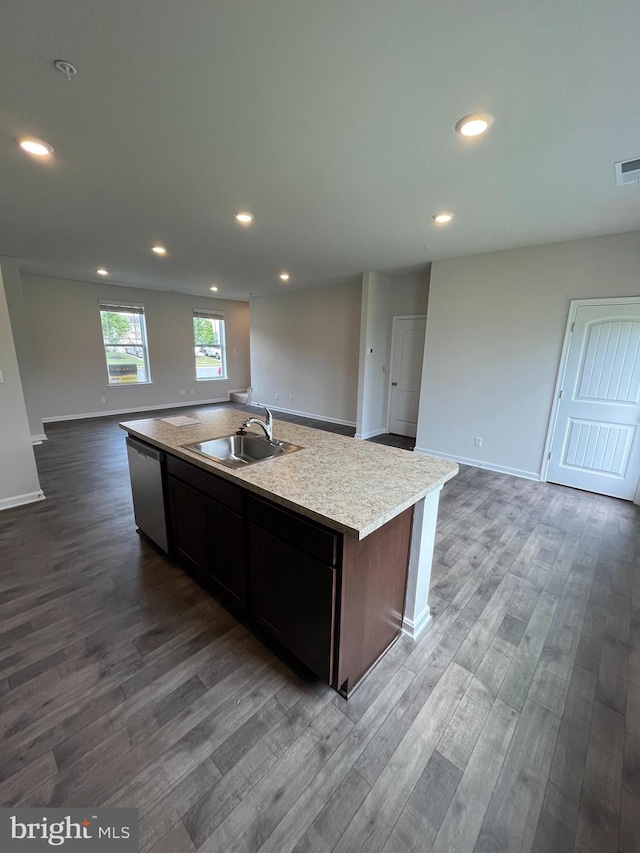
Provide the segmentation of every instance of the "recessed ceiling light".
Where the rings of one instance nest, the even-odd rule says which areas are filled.
[[[432,217],[435,222],[439,224],[446,224],[452,221],[454,214],[448,213],[443,212],[443,213],[436,214]]]
[[[19,139],[19,146],[25,151],[36,156],[47,156],[53,153],[53,147],[44,141],[32,138]]]
[[[105,276],[109,275],[108,270],[104,268],[98,268],[96,271],[98,275]]]
[[[286,272],[282,272],[281,274],[280,272],[279,278],[283,281],[288,281],[290,278],[290,274]]]
[[[493,116],[487,113],[475,113],[466,116],[460,119],[455,126],[456,131],[463,136],[468,137],[472,137],[480,135],[487,131],[492,125],[494,121]]]
[[[253,222],[254,216],[250,212],[242,211],[235,214],[236,220],[242,224],[249,224]]]
[[[156,254],[162,256],[166,255],[167,251],[165,247],[161,245],[154,245],[151,250]]]
[[[216,286],[211,286],[210,289],[211,291],[216,292],[218,291],[218,287]]]

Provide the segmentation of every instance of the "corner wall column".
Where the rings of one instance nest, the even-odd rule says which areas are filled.
[[[10,258],[0,257],[0,266],[14,342],[32,442],[34,443],[46,440],[39,403],[39,381],[38,372],[33,361],[31,332],[24,297],[18,261]]]
[[[422,634],[432,621],[428,600],[435,539],[435,535],[440,492],[442,485],[415,504],[410,552],[405,611],[403,622],[403,633],[415,640]]]
[[[6,259],[0,259],[0,370],[2,374],[0,385],[0,511],[45,499],[40,487],[32,443],[8,306],[6,298],[4,280]]]

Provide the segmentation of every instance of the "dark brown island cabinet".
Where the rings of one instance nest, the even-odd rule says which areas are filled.
[[[167,507],[171,553],[225,601],[232,604],[346,698],[401,633],[406,589],[413,511],[410,507],[363,539],[346,536],[254,494],[204,469],[167,454]]]

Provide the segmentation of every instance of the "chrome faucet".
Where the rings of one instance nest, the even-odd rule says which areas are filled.
[[[268,441],[273,444],[282,444],[273,438],[273,417],[271,411],[264,404],[254,403],[253,405],[260,407],[266,412],[266,417],[264,421],[258,418],[251,417],[244,421],[241,428],[246,428],[254,424],[259,425],[263,430]]]

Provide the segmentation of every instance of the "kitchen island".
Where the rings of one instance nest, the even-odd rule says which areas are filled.
[[[274,438],[300,446],[300,451],[240,468],[229,468],[184,446],[235,433],[249,413],[226,409],[192,414],[198,423],[176,427],[159,418],[130,421],[120,425],[129,435],[166,453],[166,504],[170,552],[228,602],[281,643],[342,694],[348,696],[402,631],[415,639],[429,624],[428,595],[439,493],[444,483],[458,472],[456,463],[275,420]]]

